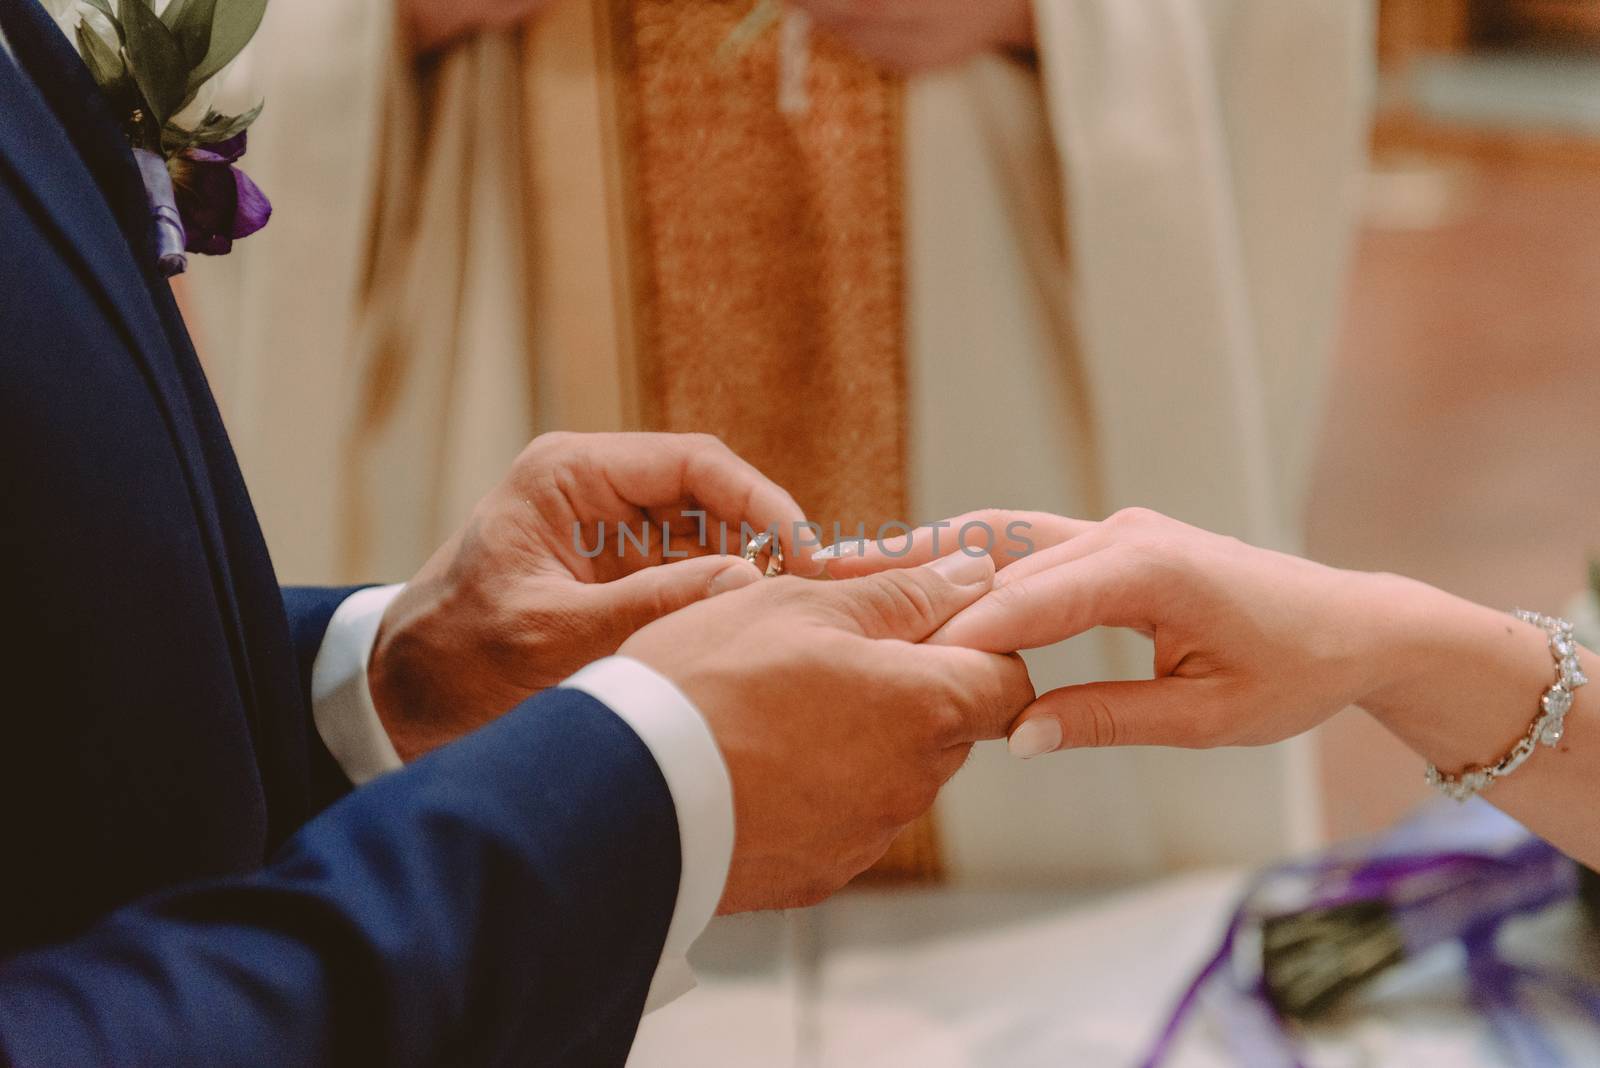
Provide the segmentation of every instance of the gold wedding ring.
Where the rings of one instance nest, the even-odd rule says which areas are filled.
[[[766,579],[784,575],[785,567],[782,546],[770,533],[762,533],[751,540],[744,550],[743,557],[748,563],[757,564],[763,553],[769,554],[765,574]]]

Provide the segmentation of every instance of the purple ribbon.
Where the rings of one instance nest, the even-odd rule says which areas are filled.
[[[1218,947],[1184,991],[1147,1056],[1140,1063],[1140,1068],[1158,1068],[1171,1056],[1182,1028],[1209,989],[1218,990],[1217,1008],[1223,1014],[1224,1032],[1242,1064],[1252,1068],[1304,1068],[1279,1015],[1267,995],[1264,976],[1257,966],[1255,980],[1242,988],[1230,973],[1239,936],[1254,914],[1250,903],[1278,871],[1258,877],[1247,890],[1232,915]]]
[[[1387,906],[1410,958],[1445,942],[1460,941],[1466,950],[1468,995],[1514,1063],[1538,1068],[1563,1064],[1561,1056],[1524,1003],[1523,990],[1533,987],[1566,997],[1600,1024],[1600,991],[1577,979],[1522,966],[1505,959],[1496,948],[1497,937],[1506,921],[1573,898],[1577,889],[1577,866],[1548,844],[1524,836],[1507,848],[1496,843],[1474,852],[1457,827],[1440,836],[1456,848],[1431,852],[1388,852],[1383,845],[1366,857],[1337,856],[1287,865],[1265,872],[1251,883],[1231,917],[1220,944],[1183,993],[1140,1066],[1158,1068],[1172,1055],[1184,1024],[1206,998],[1219,1015],[1235,1062],[1247,1068],[1303,1068],[1296,1042],[1268,995],[1263,962],[1238,958],[1241,933],[1264,917],[1264,891],[1289,880],[1302,885],[1302,909],[1318,909],[1371,901]],[[1415,847],[1431,835],[1417,833],[1430,815],[1396,832],[1386,844]]]
[[[142,148],[134,148],[133,153],[143,180],[154,223],[158,270],[164,278],[170,278],[184,273],[187,268],[187,235],[177,204],[174,186],[165,159],[158,154]]]

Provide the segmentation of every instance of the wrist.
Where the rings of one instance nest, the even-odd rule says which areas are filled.
[[[1404,734],[1417,711],[1417,696],[1427,688],[1426,677],[1449,658],[1449,637],[1454,625],[1441,625],[1458,608],[1447,595],[1422,583],[1396,574],[1370,574],[1368,610],[1372,619],[1371,671],[1367,687],[1357,703],[1393,733]]]
[[[378,717],[401,759],[408,763],[448,742],[457,734],[452,713],[463,703],[441,690],[449,679],[463,677],[466,658],[453,650],[449,637],[451,612],[439,609],[438,598],[410,585],[387,609],[377,631],[367,668],[369,688]]]
[[[1378,684],[1358,704],[1422,757],[1448,772],[1494,764],[1523,737],[1539,711],[1539,700],[1553,679],[1547,637],[1536,627],[1516,620],[1511,614],[1481,606],[1410,580],[1393,579],[1391,635],[1380,661]]]
[[[412,728],[414,719],[404,714],[407,704],[402,695],[415,691],[420,680],[409,666],[415,661],[407,652],[415,652],[415,643],[404,629],[396,626],[393,606],[380,624],[367,667],[368,688],[380,723],[402,761],[409,763],[427,751],[426,743]]]

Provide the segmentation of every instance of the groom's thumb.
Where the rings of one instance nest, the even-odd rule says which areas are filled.
[[[870,638],[922,642],[993,588],[996,568],[990,555],[971,556],[960,550],[928,565],[828,584],[824,603],[846,626]]]
[[[708,556],[645,568],[613,582],[585,587],[589,593],[591,609],[603,615],[602,626],[615,631],[620,641],[656,620],[707,598],[760,582],[761,573],[755,565],[737,557]]]

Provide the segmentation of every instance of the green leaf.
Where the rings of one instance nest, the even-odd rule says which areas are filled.
[[[1590,568],[1590,580],[1591,586],[1597,598],[1600,598],[1600,556],[1591,561]]]
[[[114,21],[117,19],[117,15],[110,6],[109,0],[86,0],[87,3]]]
[[[77,29],[79,51],[97,84],[103,88],[112,84],[125,75],[126,69],[120,54],[81,21]]]
[[[164,124],[180,107],[188,91],[188,68],[177,39],[151,8],[148,0],[125,0],[122,4],[126,37],[126,48],[133,76],[151,111],[158,127]]]
[[[115,11],[110,10],[110,0],[84,0],[92,8],[105,16],[113,30],[117,30],[117,40],[125,46],[128,41],[128,35],[122,28],[122,19],[118,19]],[[83,22],[78,22],[78,26],[83,26]]]
[[[204,58],[189,75],[190,92],[218,73],[246,47],[260,26],[268,0],[225,0],[216,6],[211,28],[209,47]]]
[[[263,108],[264,104],[258,104],[248,112],[235,116],[227,116],[212,111],[193,133],[196,143],[209,144],[227,140],[246,130],[259,116]]]
[[[192,129],[186,129],[170,122],[162,132],[161,142],[165,154],[170,158],[192,147],[213,144],[227,140],[246,130],[260,115],[264,105],[259,104],[247,112],[232,117],[215,111],[209,111],[201,122]]]
[[[177,38],[186,61],[191,70],[198,68],[206,58],[211,44],[217,0],[172,0],[160,16]]]

